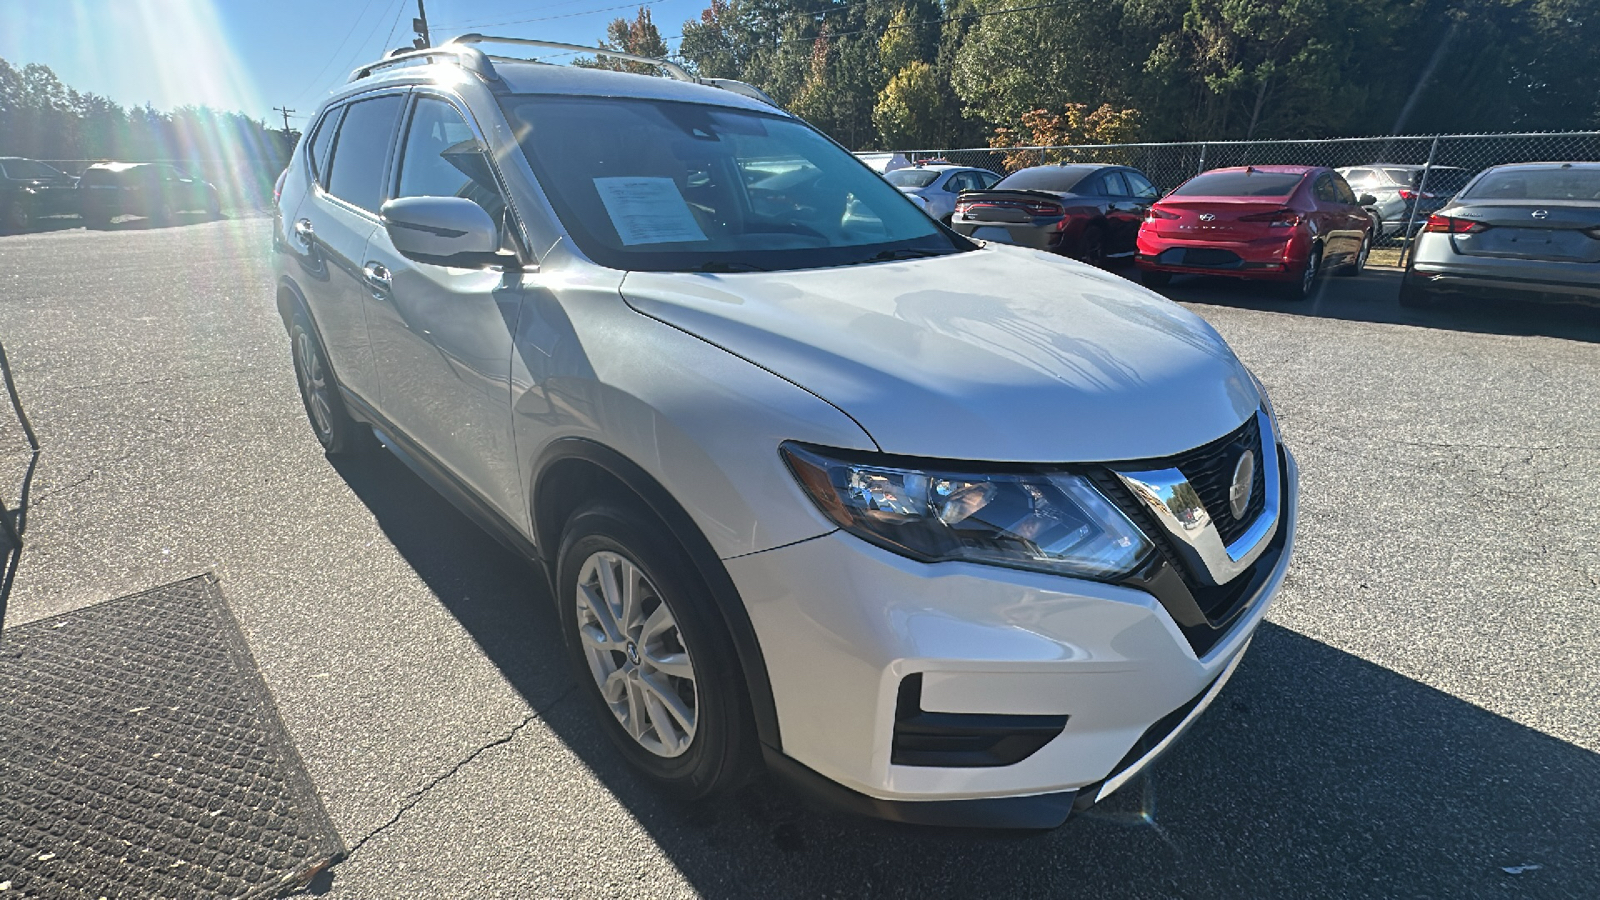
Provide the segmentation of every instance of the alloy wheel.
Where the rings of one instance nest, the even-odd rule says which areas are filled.
[[[295,334],[295,352],[301,391],[312,418],[312,423],[324,444],[331,440],[333,425],[332,409],[328,394],[328,384],[325,370],[318,351],[309,333],[302,329]]]
[[[695,671],[677,623],[655,585],[637,565],[618,553],[602,550],[589,556],[579,570],[576,595],[577,625],[585,659],[608,708],[635,742],[658,757],[673,758],[686,752],[695,738],[699,707]]]

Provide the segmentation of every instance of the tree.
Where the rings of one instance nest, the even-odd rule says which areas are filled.
[[[601,48],[654,59],[663,59],[669,55],[669,51],[652,20],[649,7],[640,6],[633,21],[619,17],[610,22],[607,28],[607,39],[599,43]],[[578,66],[648,74],[658,74],[658,67],[600,56],[595,58],[581,58],[574,61]]]
[[[945,139],[938,128],[941,98],[934,67],[926,62],[912,61],[903,67],[882,91],[873,112],[873,121],[885,148],[924,149],[936,147]]]

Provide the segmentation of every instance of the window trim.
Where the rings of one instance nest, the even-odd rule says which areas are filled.
[[[335,136],[328,163],[328,174],[330,178],[339,147],[339,140],[349,109],[359,102],[381,99],[387,96],[398,96],[401,100],[400,116],[397,122],[405,122],[409,95],[413,92],[410,86],[371,91],[341,100],[345,115],[340,116],[339,131]],[[381,223],[381,218],[378,211],[370,211],[336,195],[326,188],[318,185],[318,196],[337,203],[344,209]],[[388,199],[388,187],[399,131],[398,126],[386,150],[380,187],[379,207]]]
[[[402,157],[417,106],[423,98],[443,101],[459,114],[475,138],[486,151],[486,160],[514,225],[510,236],[521,264],[526,268],[537,268],[541,262],[533,250],[534,243],[521,213],[513,201],[513,195],[503,174],[484,130],[465,102],[455,95],[431,85],[423,85],[412,90],[402,113],[395,140],[384,188],[384,201],[398,196]]]
[[[338,128],[348,104],[341,100],[329,105],[307,133],[309,137],[302,141],[302,160],[311,176],[310,183],[318,189],[326,190],[322,183],[328,173],[318,170],[313,152],[317,141],[323,128],[332,128],[336,139]],[[330,154],[329,162],[331,162],[332,142],[329,147]]]

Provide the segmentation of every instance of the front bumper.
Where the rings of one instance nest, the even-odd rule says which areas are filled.
[[[840,532],[726,562],[749,611],[768,666],[783,747],[767,749],[772,767],[849,808],[900,821],[974,826],[1042,828],[1061,824],[1075,805],[1091,804],[1115,790],[1159,756],[1203,711],[1231,674],[1285,575],[1297,522],[1296,468],[1284,451],[1283,549],[1244,612],[1226,635],[1198,657],[1167,610],[1151,594],[1125,587],[974,564],[923,564],[895,555]],[[907,765],[896,762],[896,722],[905,718],[903,688],[909,676],[920,676],[920,710],[976,719],[1060,720],[1060,732],[1020,760],[987,765]]]

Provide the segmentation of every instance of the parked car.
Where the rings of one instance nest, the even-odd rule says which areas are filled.
[[[1086,163],[1030,167],[1011,173],[987,190],[964,192],[958,199],[951,225],[957,232],[979,239],[1014,244],[1071,256],[1098,266],[1133,256],[1140,223],[1159,193],[1141,171],[1125,166]]]
[[[1430,215],[1415,244],[1401,286],[1400,303],[1410,306],[1430,305],[1450,296],[1484,296],[1505,298],[1600,302],[1600,163],[1585,162],[1498,165],[1479,174],[1446,207]]]
[[[36,218],[61,215],[72,215],[78,212],[75,178],[42,162],[19,157],[0,157],[0,230],[23,231]]]
[[[678,80],[486,57],[477,35],[367,65],[317,110],[276,189],[273,284],[312,431],[330,455],[363,452],[378,440],[495,535],[544,564],[577,687],[620,754],[651,780],[692,799],[730,788],[761,764],[850,809],[913,823],[1049,828],[1126,784],[1196,719],[1226,684],[1286,574],[1296,528],[1296,469],[1261,385],[1201,318],[1139,287],[1036,252],[970,241],[924,216],[906,197],[798,117],[663,64]]]
[[[896,152],[865,152],[853,154],[871,169],[881,174],[885,174],[912,165],[910,161],[904,154]]]
[[[1001,180],[1001,175],[986,169],[948,164],[935,164],[920,163],[886,173],[886,180],[907,195],[923,199],[931,216],[949,225],[954,212],[958,195],[965,191],[985,190]]]
[[[1373,221],[1362,206],[1375,201],[1370,195],[1356,196],[1343,178],[1329,168],[1310,166],[1259,166],[1214,169],[1196,176],[1153,205],[1139,231],[1137,263],[1146,286],[1163,287],[1175,273],[1191,273],[1280,282],[1292,298],[1306,297],[1325,268],[1350,277],[1363,271],[1373,238]]]
[[[1374,218],[1374,235],[1379,238],[1400,234],[1411,221],[1413,235],[1426,220],[1429,214],[1446,205],[1452,196],[1464,186],[1472,175],[1468,170],[1455,167],[1435,166],[1428,170],[1426,186],[1421,183],[1425,166],[1382,163],[1335,169],[1356,193],[1371,195],[1375,201],[1365,206]]]
[[[86,225],[95,228],[105,227],[114,218],[121,215],[143,216],[160,222],[170,222],[178,211],[204,212],[214,217],[220,215],[220,199],[216,187],[208,182],[185,173],[174,166],[160,163],[130,163],[109,162],[90,165],[78,180],[78,189],[81,193],[81,211]]]

